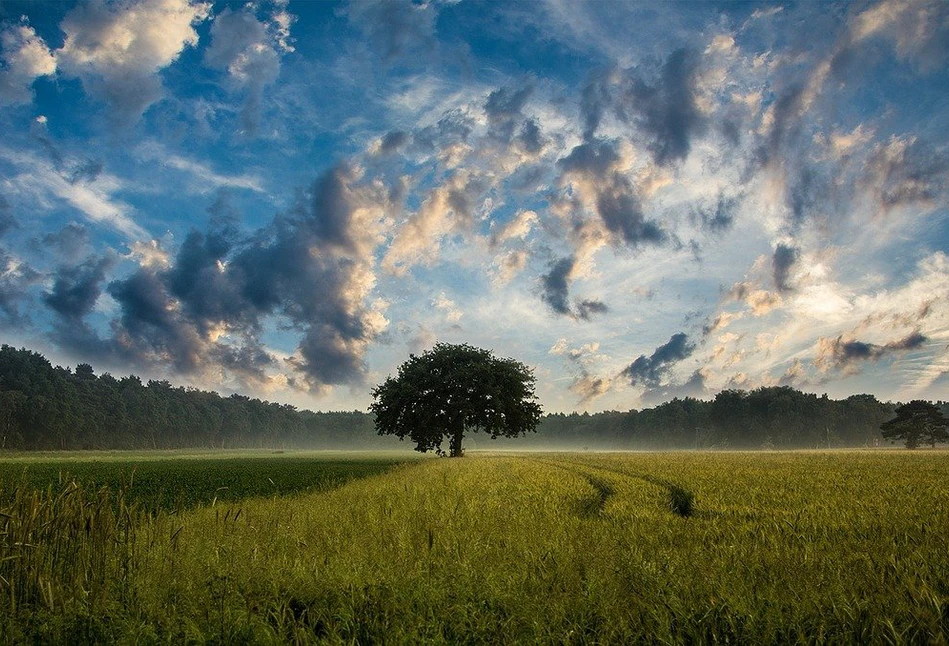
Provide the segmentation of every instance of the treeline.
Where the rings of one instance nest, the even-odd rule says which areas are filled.
[[[554,447],[602,449],[783,449],[865,447],[879,445],[882,439],[880,424],[894,417],[895,404],[881,402],[871,395],[861,394],[838,400],[799,391],[789,387],[767,387],[751,391],[727,390],[718,393],[712,401],[705,401],[692,398],[674,399],[650,409],[592,414],[553,414],[545,416],[537,437],[518,439],[518,448],[531,448],[542,444]],[[949,404],[941,403],[943,409],[949,411]]]
[[[166,381],[149,381],[146,385],[136,376],[116,378],[108,374],[96,375],[89,364],[81,364],[74,370],[53,366],[41,354],[4,345],[0,349],[0,449],[43,450],[79,449],[232,448],[410,449],[413,445],[375,434],[372,416],[363,412],[313,412],[238,395],[223,397],[216,393],[173,386]],[[850,447],[873,446],[881,441],[880,425],[893,417],[896,404],[881,402],[871,395],[854,395],[841,401],[801,392],[788,387],[771,387],[751,391],[725,390],[712,400],[678,399],[641,411],[544,415],[537,433],[513,440],[492,441],[476,433],[466,439],[467,448],[662,449],[732,449]],[[949,403],[938,403],[949,416]]]
[[[410,448],[393,438],[376,436],[370,415],[360,412],[303,412],[290,405],[273,403],[234,394],[225,398],[213,392],[172,386],[168,381],[149,381],[146,385],[136,376],[116,378],[108,374],[96,375],[89,364],[80,364],[75,371],[53,365],[41,354],[4,345],[0,349],[0,448],[25,450],[223,448],[321,448],[325,449]]]

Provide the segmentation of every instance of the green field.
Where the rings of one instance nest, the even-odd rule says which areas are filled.
[[[277,496],[262,490],[256,496],[172,513],[87,485],[32,495],[23,487],[0,508],[0,641],[253,642],[516,642],[599,643],[723,641],[772,644],[793,641],[947,643],[949,631],[949,452],[876,451],[781,453],[473,454],[466,458],[411,461],[328,488]],[[234,457],[228,468],[251,479],[259,465]]]
[[[419,459],[406,452],[355,452],[206,451],[118,451],[54,453],[39,454],[23,453],[0,457],[0,500],[7,499],[18,489],[55,489],[71,479],[90,491],[105,486],[114,491],[122,491],[127,502],[138,503],[147,511],[178,511],[197,506],[236,501],[252,497],[269,497],[321,491],[339,486],[351,480],[384,472],[398,464]]]

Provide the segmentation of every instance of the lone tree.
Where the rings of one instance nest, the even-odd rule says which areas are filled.
[[[921,400],[915,400],[896,408],[897,417],[882,424],[881,428],[883,437],[892,441],[904,439],[906,448],[911,449],[917,448],[921,443],[929,443],[934,449],[936,442],[949,441],[949,422],[937,406],[929,402]]]
[[[466,432],[478,431],[490,434],[492,439],[502,436],[513,437],[535,430],[543,411],[535,397],[535,377],[529,368],[515,359],[499,359],[489,351],[465,344],[459,345],[440,343],[419,356],[413,355],[399,367],[397,378],[390,377],[372,391],[374,400],[369,409],[375,414],[375,428],[380,435],[395,435],[402,439],[409,437],[416,445],[415,450],[423,453],[432,450],[443,456],[442,440],[448,438],[450,457],[463,455],[462,442]]]

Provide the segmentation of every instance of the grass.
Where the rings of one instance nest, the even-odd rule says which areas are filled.
[[[588,643],[731,641],[761,643],[797,641],[945,643],[949,637],[949,464],[943,454],[898,452],[817,453],[473,455],[461,460],[427,460],[403,465],[326,490],[285,497],[261,497],[173,514],[140,512],[137,502],[114,503],[123,493],[74,487],[20,496],[0,509],[0,608],[0,641],[257,642],[547,642]]]

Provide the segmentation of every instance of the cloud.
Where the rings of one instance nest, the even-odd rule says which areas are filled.
[[[697,105],[695,85],[701,61],[696,51],[682,48],[671,53],[652,82],[640,76],[639,69],[615,70],[595,76],[584,89],[581,101],[584,140],[592,141],[605,114],[612,113],[623,122],[633,124],[647,140],[647,145],[656,164],[666,166],[686,158],[690,152],[692,140],[706,131],[708,121]]]
[[[945,199],[949,183],[949,157],[914,137],[894,137],[887,142],[878,144],[872,151],[866,164],[865,173],[860,183],[864,192],[872,197],[878,211],[885,214],[894,209],[915,206],[926,208],[935,208],[939,201]]]
[[[351,0],[347,9],[347,15],[350,21],[363,31],[367,43],[380,54],[384,62],[391,64],[412,54],[430,50],[435,44],[434,34],[437,11],[435,2],[416,3],[405,0]]]
[[[109,105],[115,120],[122,125],[134,122],[154,103],[162,98],[164,92],[159,72],[173,63],[185,48],[197,46],[198,36],[195,27],[209,16],[210,4],[193,2],[189,0],[141,0],[110,4],[100,0],[80,3],[66,15],[60,26],[65,35],[63,47],[55,52],[60,72],[67,76],[79,78],[86,92]]]
[[[936,69],[949,56],[949,11],[944,3],[939,0],[889,0],[879,2],[856,15],[851,22],[847,47],[853,47],[874,37],[881,37],[892,43],[898,57],[914,61],[925,71]],[[842,51],[837,53],[838,58],[844,55]]]
[[[735,283],[729,291],[727,297],[731,300],[745,303],[749,308],[754,316],[758,317],[766,315],[782,303],[781,297],[777,294],[762,289],[758,289],[754,283],[746,281]]]
[[[609,307],[601,301],[594,299],[588,299],[576,302],[576,317],[581,320],[589,320],[595,315],[605,313],[609,311]]]
[[[792,290],[788,280],[791,269],[797,260],[799,252],[797,248],[781,243],[776,245],[772,258],[772,266],[774,283],[776,288],[779,292],[783,292]]]
[[[174,153],[158,142],[151,141],[142,144],[135,150],[141,159],[160,163],[162,166],[172,168],[185,174],[188,178],[187,188],[193,193],[204,194],[223,188],[241,189],[257,192],[264,192],[263,180],[254,174],[228,175],[220,173],[207,164]]]
[[[484,111],[487,118],[490,136],[506,143],[510,143],[514,137],[516,129],[524,120],[522,110],[533,92],[534,88],[532,84],[527,84],[519,88],[507,87],[500,88],[490,93],[484,104]],[[536,153],[542,148],[541,137],[538,124],[532,121],[525,131],[521,131],[521,138],[528,148],[533,148]]]
[[[458,308],[457,304],[452,300],[447,297],[443,290],[438,296],[433,299],[432,303],[435,308],[443,312],[447,322],[452,323],[457,323],[462,318],[463,314],[462,310]]]
[[[666,234],[659,224],[646,218],[641,197],[624,169],[629,163],[620,152],[617,142],[596,140],[575,146],[568,155],[556,162],[562,172],[560,186],[576,191],[584,208],[596,213],[614,243],[634,248],[644,244],[657,244],[666,240]]]
[[[490,247],[495,248],[508,241],[513,240],[525,240],[539,220],[538,214],[532,210],[521,210],[510,221],[503,225],[497,226],[493,222],[489,241]]]
[[[410,215],[396,232],[383,259],[383,267],[392,274],[399,276],[418,263],[432,264],[436,259],[443,239],[451,233],[462,233],[471,229],[478,199],[485,190],[484,179],[466,171],[456,171],[442,184],[431,190],[417,212]]]
[[[494,275],[494,281],[496,285],[503,285],[508,283],[526,267],[528,257],[528,253],[523,250],[514,250],[497,256],[492,263],[496,269]]]
[[[569,277],[576,261],[572,256],[555,261],[551,266],[549,272],[541,277],[542,292],[541,297],[554,313],[568,316],[572,314],[569,302]]]
[[[648,357],[641,355],[621,372],[621,376],[627,378],[632,385],[642,384],[650,388],[655,388],[661,384],[676,363],[690,356],[695,349],[695,345],[689,342],[688,337],[685,333],[680,332],[673,335],[668,342],[656,348],[652,355]]]
[[[5,158],[18,168],[19,172],[8,177],[6,184],[13,192],[31,196],[41,203],[47,204],[50,196],[61,199],[93,221],[111,227],[136,241],[151,238],[132,218],[132,208],[127,204],[114,198],[114,193],[118,192],[123,186],[119,178],[102,172],[92,184],[81,181],[70,182],[69,173],[63,173],[53,165],[29,153],[13,152],[0,146],[0,158]]]
[[[638,114],[636,120],[641,130],[651,138],[650,149],[657,164],[664,165],[683,159],[689,154],[692,139],[703,132],[706,126],[704,117],[696,104],[694,85],[700,60],[696,52],[686,49],[679,49],[671,54],[664,65],[657,83],[650,85],[640,79],[633,82],[628,95],[629,105],[624,107]]]
[[[738,204],[738,197],[727,197],[720,193],[714,206],[700,205],[692,211],[692,218],[701,228],[714,234],[726,232],[732,227],[734,220],[734,213]]]
[[[742,313],[737,313],[721,312],[705,324],[702,331],[703,337],[707,337],[716,332],[727,327],[731,323],[742,318]]]
[[[706,384],[709,375],[707,369],[701,368],[694,371],[685,382],[664,384],[653,387],[647,387],[641,395],[641,401],[646,405],[655,405],[676,398],[705,398],[711,394]]]
[[[0,59],[2,63],[0,70],[0,106],[30,103],[32,99],[32,85],[35,79],[54,74],[57,66],[56,60],[44,41],[29,25],[23,23],[19,25],[7,25],[0,33]]]
[[[0,321],[16,325],[21,323],[22,319],[19,309],[19,303],[26,297],[27,289],[41,281],[42,275],[0,246],[0,313],[2,317]]]
[[[78,223],[70,222],[57,232],[44,235],[42,239],[42,244],[52,249],[58,258],[67,263],[74,263],[82,256],[89,253],[91,242],[91,237],[87,227]]]
[[[55,272],[51,291],[44,294],[44,301],[52,310],[66,321],[73,322],[81,321],[92,310],[102,291],[101,286],[106,277],[107,272],[115,265],[116,259],[111,255],[100,257],[91,257],[81,264],[70,266],[62,266]]]
[[[568,256],[552,263],[547,273],[541,276],[541,299],[554,313],[570,317],[576,320],[588,321],[596,315],[609,312],[608,306],[600,300],[592,299],[577,300],[572,308],[569,299],[569,287],[576,268],[576,257]]]
[[[281,66],[280,53],[294,51],[289,42],[289,30],[294,18],[284,9],[280,8],[269,21],[263,22],[257,19],[253,4],[236,11],[227,8],[215,17],[211,27],[211,44],[205,52],[205,64],[214,69],[226,72],[230,86],[246,95],[241,114],[241,123],[246,132],[255,133],[260,124],[264,91],[278,79]]]
[[[817,352],[814,362],[815,366],[822,372],[826,372],[832,369],[842,371],[845,375],[856,374],[859,370],[859,363],[871,360],[877,360],[888,354],[905,352],[919,348],[929,340],[917,330],[902,338],[880,345],[851,339],[846,341],[843,335],[833,338],[819,338]]]
[[[387,132],[387,133],[374,143],[370,151],[371,154],[383,156],[393,154],[405,146],[410,141],[411,136],[408,132],[400,130]]]
[[[608,377],[598,377],[590,374],[583,368],[578,376],[574,378],[568,389],[579,397],[578,404],[583,405],[591,402],[609,392],[613,385],[613,379]]]
[[[152,370],[170,370],[180,376],[235,380],[244,387],[267,388],[278,381],[320,393],[334,385],[362,383],[365,373],[364,354],[371,340],[378,338],[387,325],[384,300],[368,301],[375,284],[374,251],[381,241],[386,192],[377,182],[364,182],[360,171],[341,163],[316,179],[300,196],[297,204],[245,239],[241,239],[231,217],[219,203],[212,210],[211,224],[207,232],[192,230],[172,256],[156,242],[132,244],[130,256],[139,260],[140,266],[130,274],[110,281],[106,290],[118,307],[118,316],[112,320],[110,334],[102,337],[85,322],[115,261],[111,256],[59,267],[44,301],[60,317],[52,336],[61,347],[92,353],[114,362]],[[270,322],[298,333],[297,350],[282,363],[260,340],[264,329]],[[298,373],[288,379],[274,373],[282,368]]]

